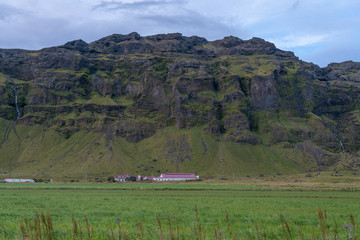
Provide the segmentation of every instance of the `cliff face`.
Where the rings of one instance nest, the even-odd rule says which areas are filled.
[[[98,175],[129,171],[141,173],[156,171],[196,171],[204,175],[226,174],[235,171],[240,175],[250,171],[255,174],[262,173],[296,172],[311,170],[350,170],[356,173],[360,134],[359,100],[360,96],[360,63],[348,62],[332,64],[325,68],[301,61],[292,53],[277,49],[273,44],[257,38],[245,41],[234,37],[229,37],[211,42],[199,37],[185,37],[180,34],[171,34],[142,37],[135,32],[128,35],[111,35],[89,44],[81,40],[69,42],[64,45],[35,51],[1,49],[0,54],[0,157],[2,171],[15,175],[27,174],[38,175],[74,176],[86,170]]]

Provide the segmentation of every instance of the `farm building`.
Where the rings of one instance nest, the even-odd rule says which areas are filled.
[[[122,182],[131,181],[131,178],[132,176],[128,174],[124,175],[118,175],[114,177],[114,180],[117,181]]]
[[[36,182],[32,179],[5,179],[4,182],[7,183],[18,183],[33,182],[31,183]]]
[[[142,180],[152,180],[156,177],[153,176],[142,176]]]
[[[161,177],[154,177],[153,180],[156,181],[175,181],[190,180],[194,180],[199,178],[199,176],[194,175],[196,174],[182,173],[164,173],[159,176]]]

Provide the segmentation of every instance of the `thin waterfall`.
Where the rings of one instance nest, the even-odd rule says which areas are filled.
[[[16,114],[16,120],[20,118],[20,111],[18,105],[18,93],[16,88],[14,86],[15,100]]]
[[[335,139],[336,140],[338,141],[340,146],[341,146],[343,152],[345,152],[345,150],[342,142],[340,138],[339,139],[338,129],[336,128],[334,129],[333,130],[333,131]]]
[[[342,151],[344,152],[344,147],[342,141],[339,139],[340,146],[342,147]]]
[[[339,143],[340,147],[341,145],[342,151],[343,152],[345,152],[343,144],[341,140],[338,136],[339,135],[335,134],[335,138]]]

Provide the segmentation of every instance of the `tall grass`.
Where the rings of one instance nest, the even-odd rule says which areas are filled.
[[[147,230],[141,221],[137,222],[130,231],[137,233],[132,238],[121,226],[120,218],[116,218],[117,229],[110,228],[107,235],[102,239],[115,240],[122,240],[135,239],[140,240],[149,239],[172,240],[194,239],[199,240],[213,239],[217,240],[238,239],[244,239],[237,236],[241,229],[232,229],[229,213],[225,212],[224,216],[226,225],[222,228],[218,220],[213,232],[207,232],[202,225],[200,215],[196,204],[194,210],[194,221],[190,223],[192,231],[190,234],[180,227],[175,214],[164,218],[157,217],[156,220],[157,229],[155,235],[151,236],[145,234],[146,231],[152,232],[153,228]],[[318,226],[313,226],[312,235],[312,239],[333,240],[341,239],[352,240],[359,240],[358,232],[358,224],[356,224],[354,216],[350,214],[349,219],[349,223],[339,228],[336,221],[330,221],[328,216],[326,210],[317,209]],[[45,214],[42,211],[40,214],[35,213],[33,219],[25,218],[20,224],[20,229],[23,240],[48,240],[65,239],[56,235],[56,230],[54,230],[52,218],[49,213]],[[72,229],[68,231],[72,233],[72,240],[90,240],[94,239],[94,228],[85,216],[82,224],[72,216]],[[296,226],[296,224],[288,222],[281,213],[278,220],[281,225],[282,236],[281,239],[291,240],[296,239],[303,240],[304,236],[300,226]],[[264,240],[269,239],[274,239],[268,236],[264,223],[254,222],[253,231],[248,237],[248,239]],[[6,234],[5,227],[0,224],[0,226],[3,231],[3,239],[7,239]],[[84,225],[84,232],[81,226]]]
[[[20,223],[20,229],[22,234],[22,238],[24,239],[33,240],[53,240],[54,238],[54,231],[52,222],[52,218],[48,212],[45,217],[45,215],[42,211],[41,214],[35,213],[35,216],[32,224],[32,221],[25,218],[23,222]]]

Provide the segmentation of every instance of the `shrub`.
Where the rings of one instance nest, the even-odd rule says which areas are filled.
[[[107,179],[108,182],[115,182],[115,178],[113,176],[109,176]]]

